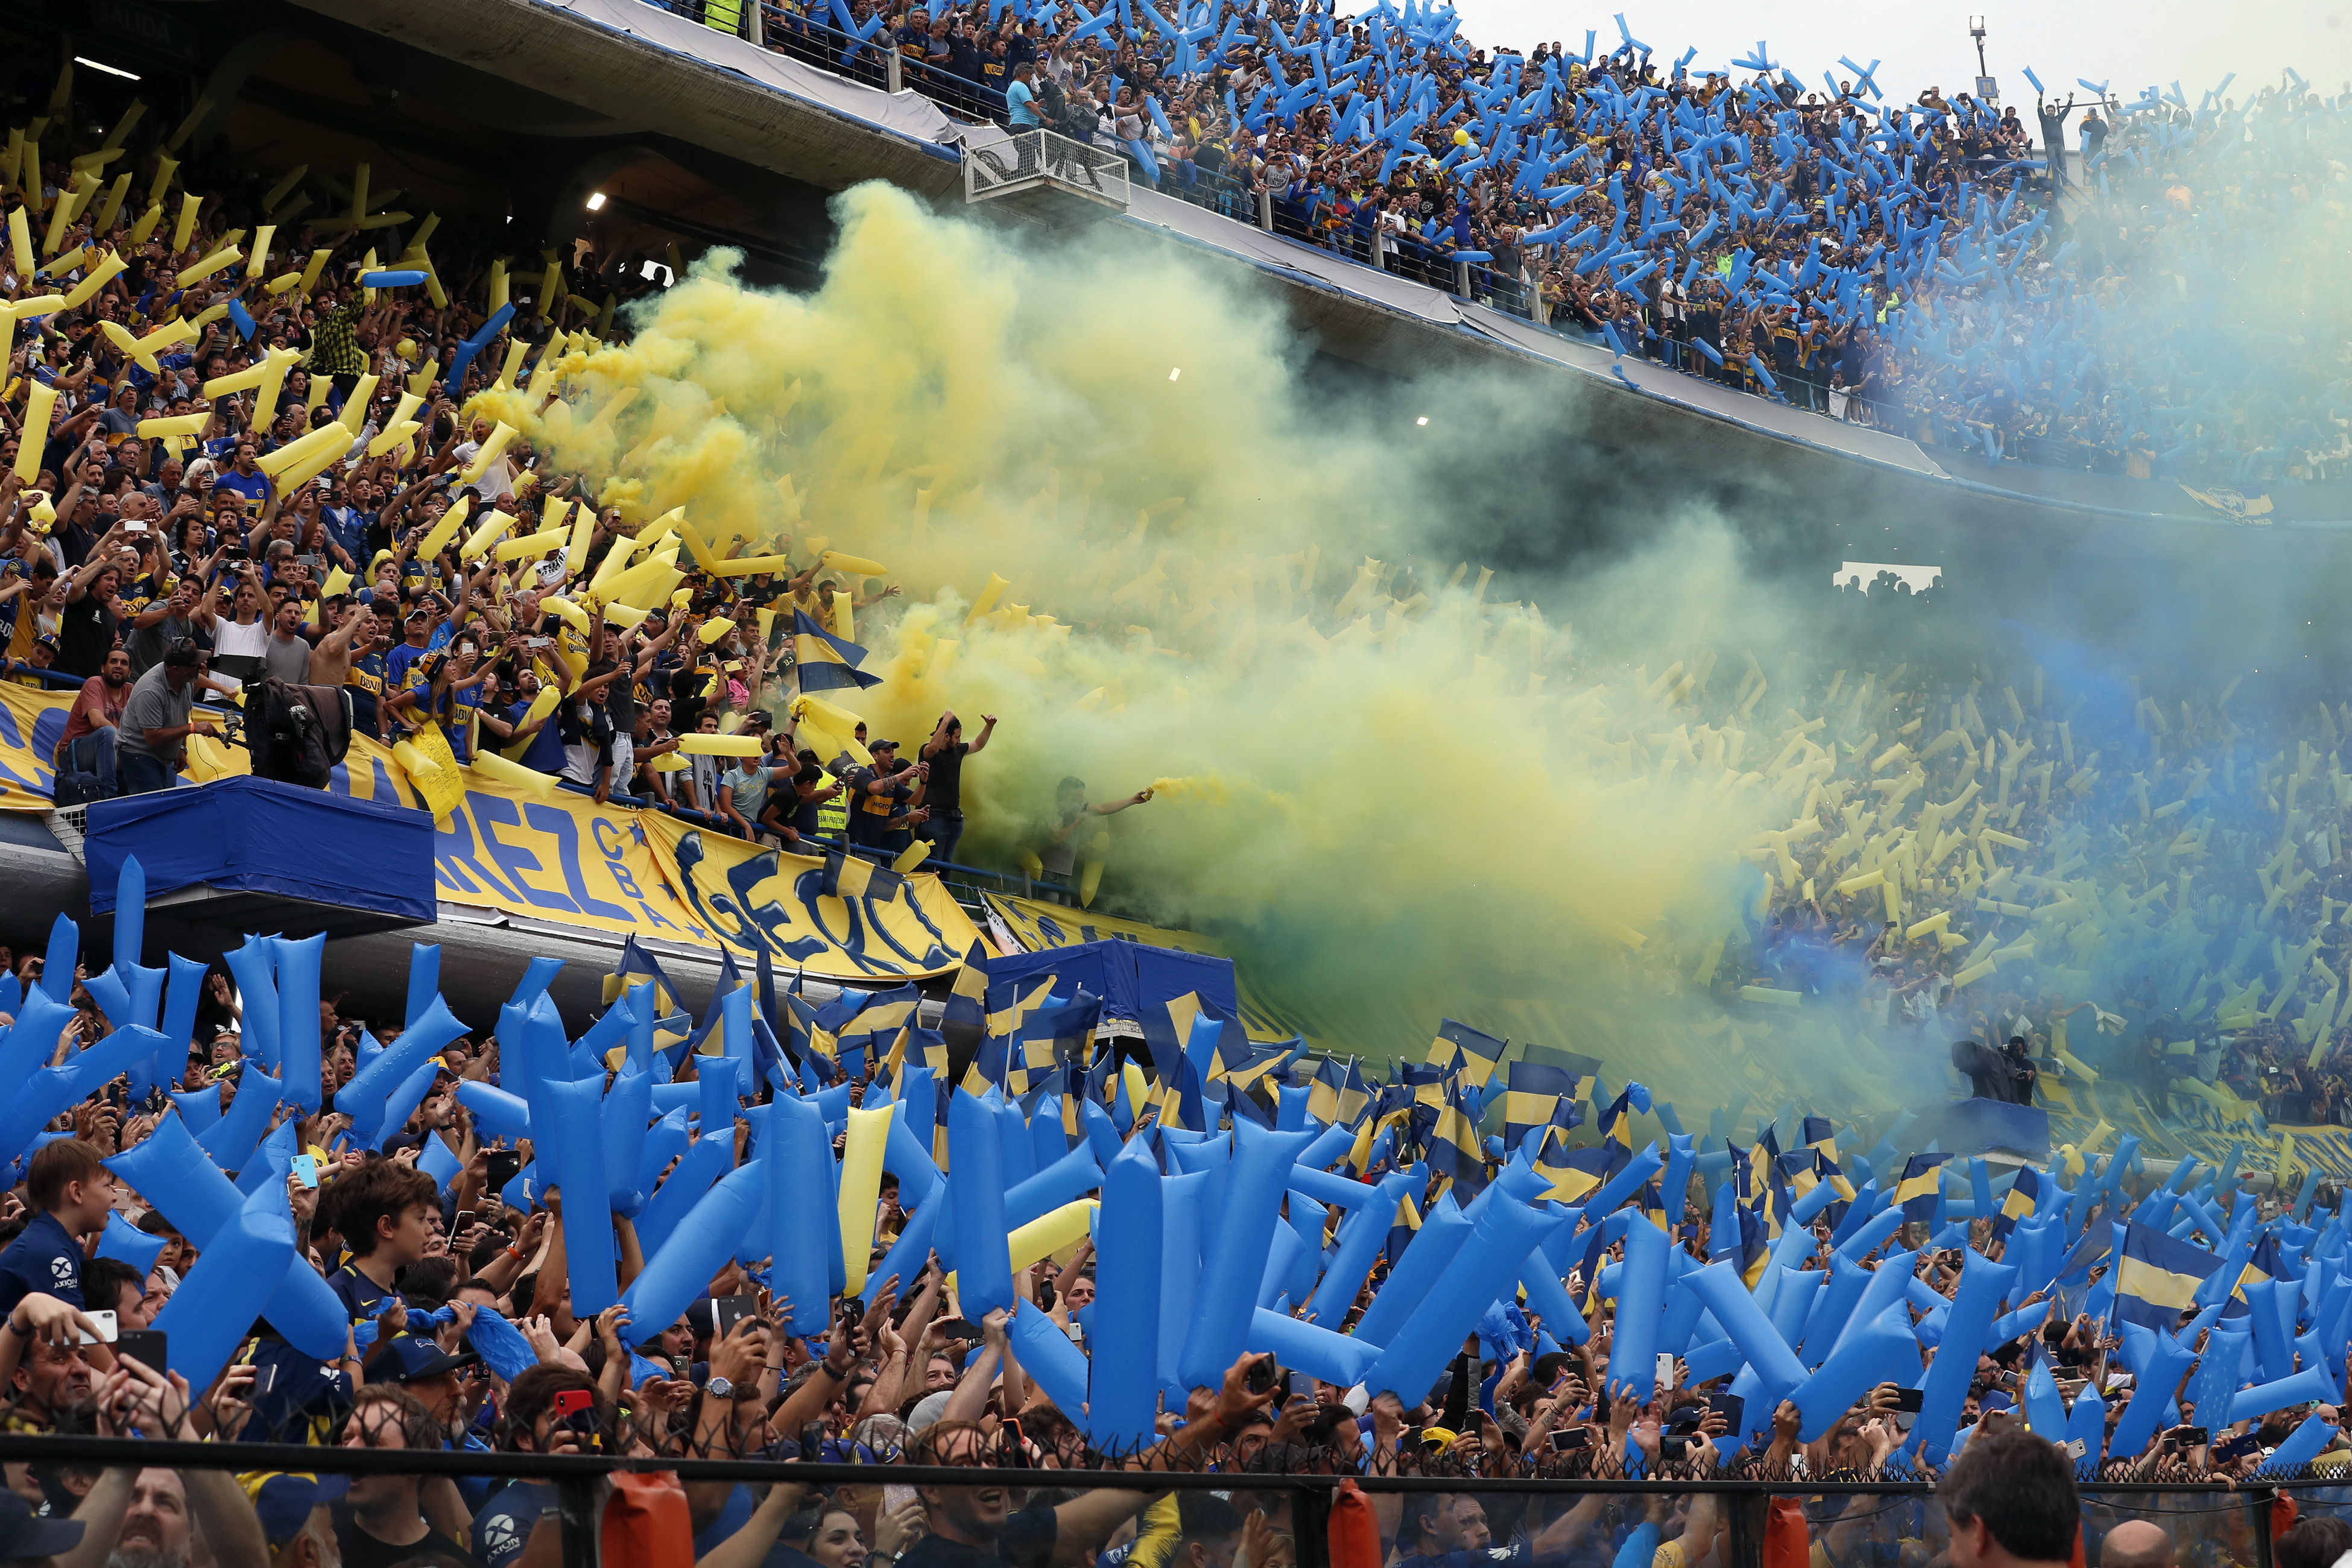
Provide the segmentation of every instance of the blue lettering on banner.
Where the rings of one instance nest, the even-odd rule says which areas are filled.
[[[523,808],[527,824],[555,837],[572,902],[579,912],[624,922],[632,919],[631,912],[622,906],[594,898],[585,885],[581,845],[575,818],[563,808],[544,803],[530,803]]]
[[[814,935],[798,934],[792,909],[772,898],[756,899],[752,890],[768,881],[784,879],[778,853],[769,849],[734,865],[726,874],[727,892],[706,891],[694,871],[709,858],[699,833],[688,833],[675,850],[688,901],[704,922],[725,941],[755,952],[763,946],[799,964],[832,948],[865,973],[880,975],[947,967],[955,962],[937,928],[902,885],[898,896],[935,939],[924,954],[910,952],[887,931],[882,910],[887,904],[871,898],[846,900],[823,895],[823,866],[812,867],[791,877],[791,898],[801,907]],[[836,934],[829,922],[828,901],[840,907],[847,929]],[[869,934],[887,953],[868,952]]]
[[[48,797],[52,795],[52,769],[43,765],[43,754],[26,745],[13,711],[4,705],[0,705],[0,747],[9,752],[26,751],[32,753],[36,776],[27,779],[0,761],[0,781],[28,793]]]

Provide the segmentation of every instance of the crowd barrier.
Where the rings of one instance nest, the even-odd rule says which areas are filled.
[[[1654,1529],[1666,1543],[1704,1531],[1716,1546],[1717,1568],[1790,1568],[1825,1556],[1841,1568],[1900,1568],[1921,1560],[1944,1528],[1932,1479],[1701,1475],[1646,1479],[1490,1478],[1463,1460],[1408,1458],[1404,1474],[1358,1469],[1276,1472],[1297,1457],[1270,1449],[1218,1472],[1079,1468],[1101,1462],[1089,1453],[1069,1467],[1031,1443],[1018,1466],[990,1468],[982,1481],[972,1468],[713,1457],[631,1458],[463,1449],[383,1448],[0,1433],[0,1460],[51,1474],[130,1468],[233,1474],[250,1490],[264,1476],[416,1479],[549,1487],[565,1568],[669,1568],[684,1561],[685,1486],[804,1487],[796,1506],[849,1512],[870,1547],[886,1486],[931,1496],[960,1488],[1005,1489],[1009,1510],[1054,1505],[1096,1489],[1137,1493],[1139,1534],[1176,1533],[1184,1495],[1208,1495],[1225,1504],[1209,1528],[1242,1526],[1222,1542],[1229,1552],[1262,1513],[1272,1534],[1265,1563],[1237,1561],[1237,1568],[1350,1568],[1362,1558],[1333,1515],[1360,1491],[1388,1529],[1409,1497],[1446,1496],[1445,1545],[1475,1555],[1526,1539],[1549,1546],[1551,1561],[1609,1562],[1637,1528]],[[2339,1475],[2246,1480],[2081,1484],[2082,1563],[2100,1568],[2104,1535],[2128,1520],[2156,1523],[2172,1540],[2172,1562],[2273,1568],[2274,1536],[2294,1520],[2352,1517],[2352,1489]],[[286,1516],[264,1513],[275,1551]],[[1150,1500],[1174,1497],[1177,1508],[1153,1510]]]

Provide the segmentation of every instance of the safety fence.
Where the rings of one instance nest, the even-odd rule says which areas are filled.
[[[564,1568],[702,1561],[735,1535],[734,1561],[757,1562],[779,1536],[806,1551],[812,1528],[832,1554],[855,1530],[854,1564],[869,1550],[900,1553],[935,1524],[1024,1539],[1055,1510],[1058,1561],[1083,1562],[1138,1537],[1156,1544],[1139,1561],[1191,1560],[1157,1548],[1202,1543],[1210,1559],[1260,1568],[1354,1568],[1368,1523],[1399,1555],[1497,1552],[1521,1542],[1533,1559],[1601,1563],[1680,1542],[1683,1561],[1751,1568],[1827,1561],[1844,1568],[1913,1568],[1941,1552],[1947,1527],[1929,1476],[1887,1479],[1696,1473],[1652,1479],[1596,1479],[1559,1461],[1537,1478],[1484,1475],[1485,1452],[1410,1458],[1411,1473],[1365,1473],[1361,1458],[1285,1445],[1222,1456],[1216,1471],[1105,1467],[1080,1443],[1056,1449],[1003,1429],[984,1445],[940,1444],[941,1451],[1015,1462],[978,1467],[612,1454],[593,1449],[609,1439],[587,1422],[575,1439],[593,1451],[554,1453],[417,1447],[415,1427],[367,1420],[362,1407],[353,1445],[314,1446],[0,1433],[0,1458],[46,1498],[48,1516],[120,1531],[125,1496],[179,1489],[182,1518],[219,1531],[225,1490],[192,1479],[230,1474],[257,1506],[274,1560],[310,1521],[310,1492],[265,1487],[268,1476],[330,1478],[314,1527],[368,1533],[408,1511],[483,1561],[504,1561],[540,1530],[556,1534]],[[2352,1518],[2352,1490],[2340,1474],[2086,1483],[2081,1486],[2082,1561],[2098,1568],[2108,1531],[2134,1520],[2157,1525],[2171,1541],[2170,1562],[2272,1568],[2273,1536],[2300,1518]]]

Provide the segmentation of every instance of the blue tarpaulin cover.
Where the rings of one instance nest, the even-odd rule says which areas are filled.
[[[1943,1152],[1975,1155],[1997,1150],[2021,1154],[2038,1162],[2049,1158],[2049,1113],[2042,1109],[1973,1097],[1948,1105],[1922,1132],[1934,1138]]]
[[[1033,975],[1055,974],[1057,993],[1067,995],[1081,988],[1102,998],[1104,1017],[1140,1022],[1171,1000],[1191,993],[1228,1018],[1238,1015],[1234,963],[1227,958],[1180,952],[1129,941],[1106,940],[992,959],[987,964],[992,1006],[997,1005],[997,988]]]
[[[179,788],[93,803],[88,813],[85,851],[94,915],[113,910],[117,877],[125,858],[135,854],[144,870],[149,898],[199,885],[316,901],[428,921],[436,915],[435,826],[425,811],[260,779],[231,776],[200,787]]]

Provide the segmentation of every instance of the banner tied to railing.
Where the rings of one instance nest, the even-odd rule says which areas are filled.
[[[893,981],[945,974],[958,968],[977,931],[933,874],[898,877],[879,867],[847,878],[823,858],[789,855],[696,826],[657,810],[597,802],[569,791],[542,796],[462,772],[466,790],[453,810],[436,821],[436,866],[441,901],[599,931],[730,951],[738,959],[755,959],[764,946],[778,969],[845,981]],[[73,694],[0,683],[0,810],[43,813],[52,808],[53,756]],[[353,798],[423,805],[390,749],[356,735],[329,788]],[[250,773],[248,752],[200,736],[189,742],[189,777],[200,783]]]

